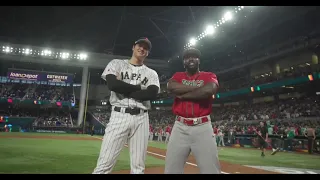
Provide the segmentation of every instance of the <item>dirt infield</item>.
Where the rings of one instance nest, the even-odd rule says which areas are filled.
[[[221,168],[223,172],[231,174],[279,174],[277,173],[263,170],[244,166],[235,164],[231,164],[223,161],[220,161]],[[191,155],[187,160],[188,164],[186,164],[184,170],[185,174],[199,174],[199,170],[197,166],[196,167],[196,162],[195,158]],[[148,151],[153,153],[149,153],[147,154],[156,158],[163,159],[164,161],[165,157],[166,151],[162,149],[152,147],[148,147]],[[164,172],[164,167],[153,167],[149,168],[146,168],[145,174],[163,174]],[[126,174],[130,173],[130,170],[123,170],[115,172],[112,174]]]
[[[278,174],[274,172],[257,169],[235,164],[228,163],[223,161],[220,161],[222,171],[231,174]],[[8,135],[4,136],[0,136],[0,138],[23,138],[42,139],[46,139],[67,140],[92,140],[101,141],[101,139],[96,137],[82,137],[62,136],[64,135],[59,136],[39,135]],[[185,165],[185,174],[199,174],[199,170],[197,166],[196,167],[196,162],[195,158],[191,155],[187,160],[188,164]],[[166,151],[163,149],[156,148],[152,147],[148,147],[148,155],[152,156],[156,158],[164,160],[165,158]],[[146,168],[145,174],[163,174],[164,172],[164,167],[162,166],[160,167],[154,167]],[[112,174],[129,174],[131,170],[120,170],[122,171],[117,171]]]

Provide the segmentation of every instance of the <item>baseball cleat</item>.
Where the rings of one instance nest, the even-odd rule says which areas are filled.
[[[275,155],[279,150],[279,148],[275,149],[271,154],[271,155]]]

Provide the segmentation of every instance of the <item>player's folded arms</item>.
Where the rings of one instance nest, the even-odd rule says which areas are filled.
[[[136,91],[129,94],[129,97],[137,100],[144,101],[150,100],[154,100],[158,97],[157,96],[159,89],[160,88],[156,86],[156,85],[150,85],[146,88],[148,89]]]
[[[212,82],[208,82],[208,83],[201,87],[197,88],[196,89],[192,91],[179,96],[176,96],[179,98],[183,100],[201,100],[211,98],[217,91],[218,87],[216,83]]]
[[[173,79],[170,79],[167,84],[167,88],[168,92],[173,94],[176,95],[181,95],[192,91],[198,88],[199,87],[193,86],[188,86],[180,83]]]
[[[107,87],[108,87],[110,91],[114,91],[114,92],[126,95],[128,95],[133,92],[141,90],[141,86],[139,85],[135,85],[129,84],[120,80],[118,80],[116,76],[112,74],[107,74],[106,77]]]
[[[140,101],[144,101],[156,99],[159,89],[160,88],[155,85],[149,85],[146,89],[142,90],[141,85],[135,85],[129,84],[120,80],[118,80],[116,76],[111,74],[107,75],[106,76],[107,85],[110,91],[113,91],[117,93],[122,94],[127,97],[135,99]]]
[[[215,83],[211,82],[209,82],[205,85],[201,87],[193,86],[188,86],[180,83],[172,79],[168,82],[167,86],[168,92],[176,95],[178,98],[186,100],[197,100],[206,99],[210,97],[216,93],[218,88],[218,87]]]

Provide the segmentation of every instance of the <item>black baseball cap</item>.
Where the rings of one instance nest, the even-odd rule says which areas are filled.
[[[194,48],[190,48],[185,50],[184,51],[182,56],[183,60],[187,55],[195,57],[200,58],[201,54],[201,53],[198,49]]]
[[[143,37],[141,38],[136,41],[135,41],[134,45],[142,43],[144,43],[148,45],[149,51],[151,51],[152,45],[149,39],[145,37]]]

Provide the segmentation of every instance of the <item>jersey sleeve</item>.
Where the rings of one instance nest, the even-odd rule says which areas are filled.
[[[117,73],[119,73],[121,64],[120,65],[120,60],[113,59],[115,60],[110,61],[104,70],[101,76],[102,79],[106,80],[106,75],[107,75],[111,74],[116,76],[120,75]]]
[[[217,77],[214,73],[208,73],[208,77],[207,82],[212,82],[216,84],[218,87],[219,85],[219,83]]]
[[[156,71],[152,70],[150,76],[150,80],[148,81],[148,85],[146,86],[154,85],[158,87],[159,89],[158,93],[160,93],[160,84],[158,75]]]
[[[181,79],[180,80],[181,76],[179,72],[175,73],[171,78],[171,79],[179,82]]]

